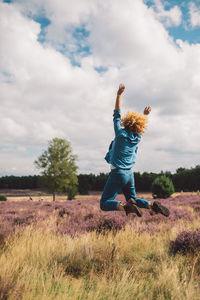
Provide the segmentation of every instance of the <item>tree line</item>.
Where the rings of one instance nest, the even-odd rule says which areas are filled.
[[[134,172],[135,182],[137,192],[150,192],[151,190],[152,184],[155,178],[161,175],[165,175],[171,179],[174,185],[175,191],[196,191],[200,190],[200,165],[196,165],[198,166],[189,169],[183,168],[178,168],[175,173],[168,172],[152,173],[144,172],[142,173],[138,172]],[[34,189],[32,190],[42,189],[45,187],[44,180],[44,176],[40,175],[34,175],[32,176],[6,176],[0,177],[0,189]],[[82,194],[86,194],[90,191],[102,191],[103,189],[109,174],[103,173],[97,175],[90,173],[92,174],[81,174],[77,175],[78,181],[78,193]]]
[[[178,168],[174,174],[168,171],[165,172],[161,171],[160,173],[146,172],[141,173],[139,172],[134,172],[135,184],[137,192],[150,192],[151,190],[153,181],[159,176],[164,175],[172,180],[176,192],[185,191],[185,192],[190,191],[200,191],[200,165],[196,165],[198,166],[189,169],[183,168]],[[88,191],[96,190],[97,191],[102,191],[103,189],[109,174],[101,173],[99,175],[89,174],[82,174],[78,175],[79,192],[84,194]]]

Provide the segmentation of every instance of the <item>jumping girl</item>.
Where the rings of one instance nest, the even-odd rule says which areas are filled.
[[[147,116],[151,111],[151,106],[146,107],[143,114],[135,112],[128,112],[126,116],[121,120],[120,108],[121,96],[125,88],[125,84],[120,84],[117,94],[113,118],[115,137],[111,143],[108,152],[105,157],[106,161],[110,164],[111,170],[100,201],[100,208],[105,211],[123,211],[127,214],[134,213],[141,218],[142,214],[140,208],[152,209],[156,213],[160,213],[167,217],[170,215],[169,210],[158,201],[151,202],[143,199],[137,198],[134,181],[134,175],[132,169],[135,163],[138,148],[138,144],[141,140],[141,136],[144,132],[146,128]],[[124,205],[119,201],[114,200],[117,195],[121,190],[126,198],[126,202]]]

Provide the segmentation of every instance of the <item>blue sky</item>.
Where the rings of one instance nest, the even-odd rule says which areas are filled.
[[[0,40],[0,83],[1,101],[0,126],[5,129],[0,133],[0,175],[16,174],[21,175],[37,173],[32,162],[47,148],[48,140],[56,136],[66,138],[71,142],[73,150],[78,156],[79,173],[109,172],[109,166],[103,161],[110,141],[113,137],[112,120],[112,113],[117,87],[120,82],[125,82],[126,88],[122,105],[122,114],[134,109],[140,111],[148,104],[152,104],[152,113],[149,119],[149,125],[140,146],[135,171],[154,171],[167,170],[174,171],[179,167],[192,167],[199,163],[199,150],[198,135],[200,109],[199,104],[200,90],[199,86],[200,74],[200,0],[182,1],[164,1],[120,0],[103,2],[99,0],[77,0],[72,2],[67,0],[54,1],[22,0],[5,1],[0,0]]]
[[[189,3],[193,2],[200,10],[200,1],[196,0],[192,1],[173,0],[171,1],[163,1],[165,9],[165,10],[169,10],[176,5],[178,6],[182,13],[182,21],[180,25],[179,26],[175,26],[168,28],[168,31],[170,35],[175,39],[173,40],[180,39],[184,41],[188,41],[190,43],[199,43],[200,41],[200,31],[199,27],[196,27],[192,28],[190,24],[190,16]],[[154,5],[154,1],[148,1],[146,2],[148,6],[149,7],[155,6]]]
[[[169,28],[168,29],[169,34],[176,40],[177,39],[181,39],[185,41],[186,40],[191,43],[199,43],[200,39],[200,30],[197,26],[197,28],[193,28],[190,26],[190,22],[189,3],[193,2],[200,11],[200,1],[198,0],[187,1],[183,0],[170,0],[168,1],[162,1],[164,7],[166,11],[168,11],[175,6],[178,6],[182,13],[182,21],[180,25],[178,26],[173,26]],[[35,15],[30,15],[30,18],[32,18],[41,25],[41,33],[45,34],[44,33],[44,28],[50,24],[51,23],[50,19],[46,16],[45,15],[43,10],[39,14]],[[87,38],[89,34],[89,30],[88,32],[83,25],[82,27],[74,29],[74,36],[77,40],[81,40]],[[145,2],[148,7],[152,7],[156,9],[155,6],[155,2],[150,0],[145,1]],[[16,2],[18,1],[10,0],[3,0],[3,2],[8,3]],[[80,51],[90,52],[89,51],[88,47],[87,47],[83,49],[82,50],[80,46]],[[41,42],[45,41],[42,38]]]
[[[190,3],[194,3],[197,9],[200,11],[200,1],[198,0],[187,1],[177,0],[171,0],[167,1],[160,1],[162,4],[165,11],[169,11],[171,9],[175,6],[179,8],[182,14],[182,19],[180,25],[167,27],[166,28],[169,34],[175,41],[178,39],[189,42],[191,44],[200,43],[200,26],[192,27],[190,21]],[[76,59],[76,54],[82,57],[87,56],[91,54],[91,50],[87,39],[90,33],[86,28],[85,24],[81,24],[81,27],[72,26],[71,31],[72,29],[74,39],[76,40],[77,44],[76,52],[70,51],[67,49],[67,45],[64,43],[60,45],[59,49],[63,54],[67,54],[70,58],[73,65],[74,64],[80,66],[80,63]],[[46,29],[51,23],[51,21],[46,14],[44,10],[40,10],[35,14],[29,13],[29,17],[40,24],[41,28],[40,34],[38,36],[38,41],[42,43],[46,42]],[[150,0],[144,1],[147,7],[155,9],[157,11],[156,5],[156,1]],[[3,2],[12,4],[19,2],[16,0],[3,0]],[[97,68],[100,72],[105,69],[106,66]]]

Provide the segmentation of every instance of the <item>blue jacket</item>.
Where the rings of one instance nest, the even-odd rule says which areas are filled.
[[[105,159],[108,163],[113,165],[114,167],[122,169],[131,169],[135,163],[138,148],[137,144],[139,143],[141,139],[141,135],[137,133],[133,133],[132,131],[128,131],[122,128],[121,125],[121,117],[120,110],[114,110],[113,119],[115,135],[115,136],[114,140],[110,144],[108,153],[106,154]]]

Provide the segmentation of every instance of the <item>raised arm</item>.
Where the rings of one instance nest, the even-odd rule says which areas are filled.
[[[116,102],[115,104],[115,108],[113,116],[113,120],[114,126],[115,136],[121,135],[120,134],[122,130],[121,123],[120,103],[121,99],[121,95],[123,92],[125,88],[125,85],[124,84],[120,84],[119,88],[117,92]]]
[[[120,84],[117,94],[115,106],[115,109],[120,109],[121,95],[124,91],[125,89],[125,85],[124,84]]]

